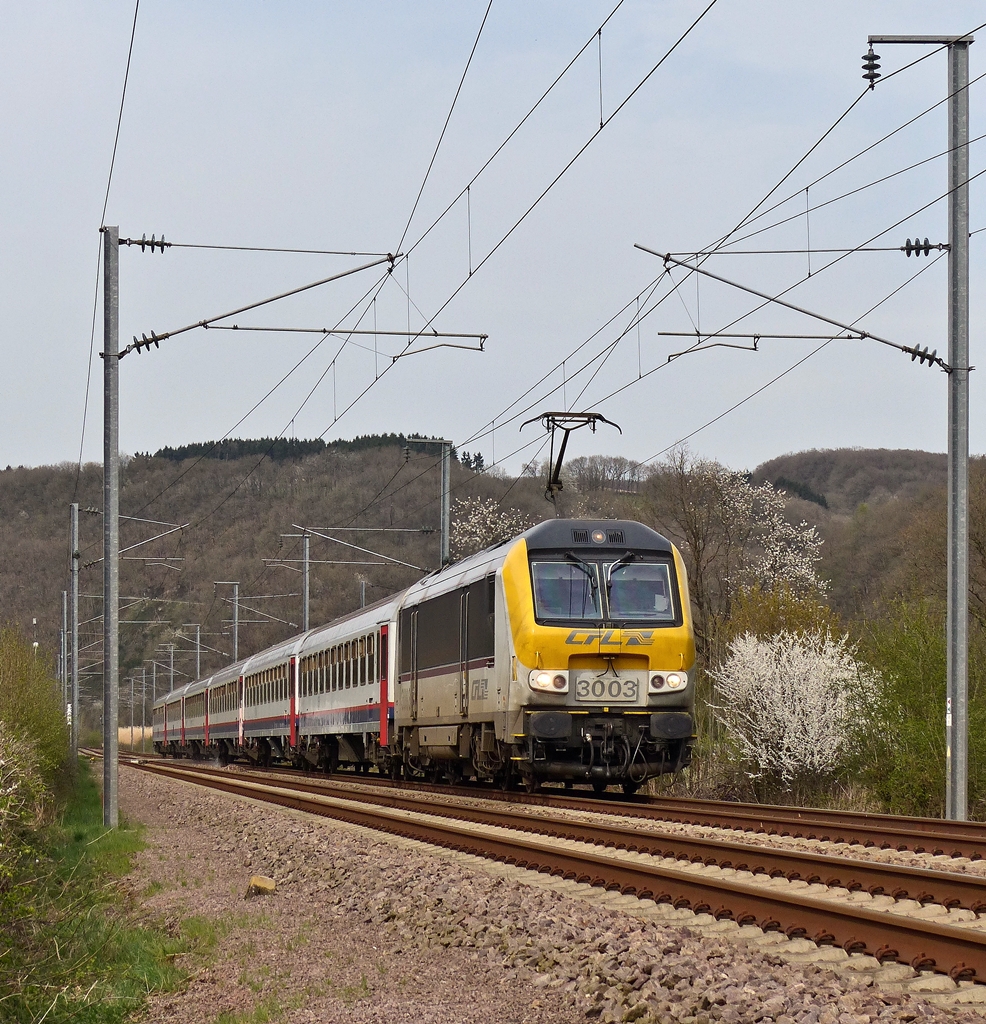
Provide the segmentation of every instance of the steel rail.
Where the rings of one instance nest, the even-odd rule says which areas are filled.
[[[978,929],[915,919],[790,891],[773,889],[740,880],[700,874],[693,870],[646,860],[634,851],[597,851],[587,845],[563,845],[554,837],[536,837],[487,824],[450,820],[431,813],[377,805],[253,781],[238,773],[204,772],[136,759],[133,765],[141,770],[411,838],[637,896],[744,924],[755,924],[765,931],[780,930],[790,937],[807,937],[818,943],[838,945],[848,952],[868,952],[880,960],[898,960],[920,970],[932,969],[956,979],[986,976],[986,933]]]
[[[574,796],[568,791],[546,789],[534,794],[513,791],[505,792],[493,787],[449,786],[422,782],[398,783],[379,777],[353,775],[361,784],[381,786],[388,789],[412,787],[417,790],[501,800],[516,804],[528,804],[726,829],[883,848],[973,859],[986,858],[986,824],[975,822],[955,822],[938,819],[784,806],[645,796],[629,798],[615,795],[593,796]]]
[[[787,806],[651,796],[624,797],[615,795],[574,796],[571,792],[547,789],[533,794],[514,791],[504,792],[492,786],[452,786],[412,781],[397,782],[378,776],[351,776],[362,785],[476,797],[519,804],[554,807],[634,818],[639,817],[729,830],[842,843],[972,859],[986,858],[986,823]],[[291,773],[291,769],[269,769]]]
[[[637,830],[624,824],[612,825],[574,819],[549,812],[534,815],[518,808],[484,808],[456,803],[429,803],[426,808],[422,797],[389,790],[382,792],[353,791],[353,785],[362,785],[359,776],[351,782],[331,779],[313,780],[294,774],[277,783],[281,787],[307,793],[331,793],[338,798],[430,814],[602,846],[729,869],[845,888],[852,892],[864,890],[870,894],[969,909],[977,913],[986,912],[986,878],[976,875],[843,857],[809,851],[760,846],[678,834]],[[190,769],[203,775],[229,777],[229,772],[205,766]],[[264,778],[259,772],[251,777]]]

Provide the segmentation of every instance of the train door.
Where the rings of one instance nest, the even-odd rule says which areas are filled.
[[[381,747],[389,746],[389,698],[388,655],[388,626],[385,624],[381,626],[377,646],[377,660],[379,679],[380,733],[379,743]]]
[[[469,699],[469,632],[468,628],[469,612],[469,592],[466,588],[460,594],[459,627],[459,709],[460,715],[464,716],[468,715]]]
[[[410,711],[411,720],[416,720],[418,716],[418,638],[417,634],[418,610],[415,606],[411,611],[410,620]]]
[[[291,657],[289,663],[289,743],[293,748],[297,742],[297,702],[298,680],[298,661],[297,657]]]
[[[244,677],[240,676],[237,683],[238,695],[238,743],[240,747],[244,747]]]

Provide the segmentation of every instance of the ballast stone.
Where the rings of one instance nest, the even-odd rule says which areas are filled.
[[[274,879],[267,876],[259,875],[255,875],[251,877],[245,896],[248,899],[254,897],[269,895],[273,894],[276,890],[276,883]]]

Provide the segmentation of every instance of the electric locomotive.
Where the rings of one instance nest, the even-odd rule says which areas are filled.
[[[275,758],[332,770],[342,765],[434,780],[484,779],[536,788],[543,782],[588,783],[599,791],[614,783],[630,793],[651,777],[687,766],[694,734],[694,640],[683,560],[672,544],[654,531],[634,521],[555,520],[546,521],[518,536],[429,575],[408,590],[268,650],[161,699],[155,709],[155,746],[164,753],[244,756],[264,764]],[[224,695],[217,703],[209,697],[213,679]],[[215,703],[218,726],[211,733],[209,715]]]

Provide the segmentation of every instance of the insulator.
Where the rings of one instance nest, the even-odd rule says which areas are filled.
[[[160,245],[160,249],[162,253],[163,254],[165,247],[165,238],[163,233],[159,243]]]
[[[880,73],[877,69],[881,66],[878,62],[881,58],[870,48],[868,53],[863,55],[863,78],[868,81],[870,89],[873,89],[877,79],[881,77]]]
[[[930,254],[931,245],[927,236],[926,238],[925,236],[923,246],[923,252],[926,256]]]
[[[142,237],[140,244],[142,251],[145,251],[146,241],[146,232]]]
[[[907,238],[904,249],[905,253],[908,258],[911,256],[913,250],[912,247],[912,243],[910,238]]]

